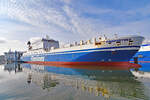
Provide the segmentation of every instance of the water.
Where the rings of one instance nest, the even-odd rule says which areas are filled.
[[[10,64],[0,65],[0,100],[150,100],[150,79],[149,75],[150,69],[145,70],[145,66],[147,69],[150,64],[147,64],[149,63],[143,64],[142,68],[139,68],[139,71],[134,71],[134,69],[117,68],[103,67],[99,68],[95,66],[91,66],[89,67],[85,66],[81,67],[71,66],[73,67],[63,66],[64,67],[57,66],[53,66],[26,64],[22,64],[12,63],[14,64]]]

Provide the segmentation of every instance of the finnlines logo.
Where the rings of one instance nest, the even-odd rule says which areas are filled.
[[[44,61],[44,57],[33,57],[32,56],[31,61]]]

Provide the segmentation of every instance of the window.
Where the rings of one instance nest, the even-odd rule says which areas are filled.
[[[111,44],[111,42],[108,42],[108,44]]]
[[[122,44],[120,43],[122,42],[118,41],[116,42],[117,46],[120,46]]]
[[[134,43],[132,42],[134,41],[130,40],[128,45],[132,45]]]
[[[139,58],[143,58],[143,55],[139,54],[138,57]]]

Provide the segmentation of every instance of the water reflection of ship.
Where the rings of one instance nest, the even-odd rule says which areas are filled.
[[[104,96],[105,98],[116,97],[122,97],[132,99],[140,99],[147,98],[144,94],[143,90],[143,86],[140,82],[135,79],[133,78],[135,78],[131,73],[131,72],[127,70],[123,71],[99,70],[100,71],[89,70],[85,69],[87,70],[80,69],[82,70],[76,69],[55,67],[45,66],[35,65],[24,64],[23,63],[24,71],[28,73],[28,75],[32,77],[32,79],[30,78],[32,81],[33,82],[40,86],[44,89],[47,88],[48,90],[52,87],[58,86],[56,85],[58,84],[62,84],[66,86],[70,86],[74,88],[79,91],[86,92],[93,94],[97,96]],[[49,85],[52,84],[54,85]]]
[[[15,62],[17,63],[9,63],[4,65],[4,70],[7,70],[10,74],[13,70],[16,74],[18,72],[22,72],[22,68],[19,63]]]
[[[42,87],[42,89],[47,89],[49,92],[50,88],[54,87],[58,84],[60,84],[55,80],[51,79],[51,78],[52,77],[47,74],[37,74],[39,73],[35,74],[34,72],[30,72],[32,73],[28,73],[27,82],[29,85],[32,81],[33,82],[38,85]],[[25,71],[27,71],[28,72],[26,68]]]

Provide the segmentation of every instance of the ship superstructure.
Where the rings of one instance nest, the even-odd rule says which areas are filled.
[[[107,64],[113,65],[117,64],[121,62],[128,62],[134,55],[139,49],[142,42],[144,38],[141,36],[126,36],[128,37],[124,37],[112,39],[108,39],[105,37],[101,37],[97,39],[95,38],[92,40],[85,41],[80,41],[80,43],[75,42],[74,44],[71,44],[60,48],[59,43],[60,42],[52,39],[46,38],[41,39],[39,43],[38,42],[39,46],[36,48],[35,44],[37,45],[37,43],[32,43],[30,41],[28,42],[29,48],[29,50],[25,53],[24,53],[22,57],[22,61],[29,63],[42,63],[59,64],[78,65],[87,65],[92,64],[96,65]]]

